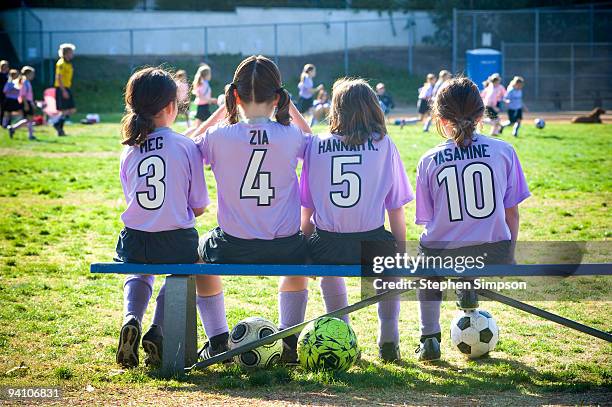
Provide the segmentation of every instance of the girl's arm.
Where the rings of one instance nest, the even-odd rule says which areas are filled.
[[[398,252],[403,253],[405,252],[406,228],[405,215],[404,210],[403,206],[396,209],[388,210],[388,214],[391,231],[396,241],[398,249]]]
[[[511,233],[511,245],[510,252],[512,261],[514,262],[514,258],[516,243],[518,237],[519,229],[519,212],[518,205],[510,208],[505,208],[505,219]]]
[[[289,112],[293,122],[297,127],[305,133],[312,133],[312,130],[292,101],[290,101]]]
[[[201,208],[192,208],[192,210],[194,213],[195,217],[198,217],[205,213],[205,208],[203,207]]]
[[[226,114],[226,109],[224,104],[223,106],[219,108],[204,122],[198,127],[193,127],[189,129],[185,132],[185,136],[192,138],[194,138],[202,134],[209,128],[223,120]]]
[[[301,229],[304,235],[308,238],[311,236],[314,230],[314,226],[311,222],[311,218],[314,210],[311,208],[301,207]]]

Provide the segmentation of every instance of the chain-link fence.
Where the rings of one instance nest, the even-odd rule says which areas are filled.
[[[589,109],[612,101],[612,9],[599,9],[593,5],[583,9],[556,10],[542,9],[493,11],[455,10],[453,14],[453,71],[458,72],[465,70],[465,54],[467,50],[479,48],[491,48],[500,50],[503,55],[503,74],[505,84],[516,74],[526,78],[525,97],[539,108],[559,110]]]

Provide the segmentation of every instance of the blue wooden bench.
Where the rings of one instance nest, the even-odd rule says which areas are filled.
[[[138,274],[167,275],[166,283],[164,333],[162,374],[166,376],[182,374],[185,368],[194,364],[197,360],[197,320],[195,300],[195,275],[246,276],[325,276],[362,277],[362,268],[358,265],[285,265],[221,264],[141,264],[112,262],[114,263],[92,263],[90,269],[91,273],[120,274]],[[512,276],[516,277],[535,276],[561,276],[612,275],[612,265],[608,264],[550,264],[548,265],[491,265],[479,270],[459,274],[452,269],[420,269],[411,274],[404,269],[389,269],[384,271],[384,276],[401,276],[414,278],[431,277],[489,277]]]

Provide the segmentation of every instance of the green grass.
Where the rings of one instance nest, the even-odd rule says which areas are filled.
[[[401,304],[401,344],[404,361],[400,366],[381,364],[377,359],[376,337],[377,321],[375,308],[364,309],[350,316],[363,352],[363,360],[348,372],[337,375],[284,368],[248,373],[228,365],[193,374],[182,380],[163,380],[145,367],[123,372],[113,363],[122,310],[122,276],[92,275],[87,269],[91,262],[111,260],[124,204],[118,177],[119,131],[117,123],[88,126],[67,126],[68,138],[56,138],[50,128],[37,129],[38,142],[27,142],[25,131],[18,132],[15,140],[0,136],[0,356],[0,386],[62,386],[66,395],[95,403],[121,403],[127,395],[141,401],[156,397],[182,402],[233,402],[243,401],[267,403],[298,400],[334,404],[372,404],[389,400],[393,403],[454,404],[464,396],[481,404],[540,404],[549,397],[577,404],[608,401],[612,385],[612,345],[496,303],[485,303],[501,327],[501,342],[488,360],[466,361],[448,342],[448,327],[456,309],[450,301],[443,304],[443,362],[433,365],[418,365],[411,354],[418,339],[417,303],[409,301]],[[612,125],[579,126],[551,124],[543,132],[526,125],[519,139],[510,140],[519,153],[533,195],[521,208],[521,240],[608,240],[612,231],[609,207],[612,196],[611,159]],[[259,315],[277,322],[276,278],[233,277],[224,279],[227,311],[230,326],[246,316]],[[612,328],[612,302],[608,301],[571,301],[535,303],[549,310],[609,332]],[[417,127],[390,128],[414,185],[416,162],[422,153],[440,140],[436,134],[423,135]],[[311,280],[307,318],[323,313],[322,303],[316,282]],[[197,222],[201,233],[216,225],[216,203]],[[408,240],[417,240],[420,230],[413,224],[414,204],[407,205]],[[360,297],[359,281],[350,280],[348,289],[351,303]],[[214,177],[209,170],[206,175],[212,198],[216,196]],[[8,370],[23,363],[27,367],[7,375]],[[82,391],[88,384],[97,389],[91,393]],[[205,340],[200,327],[199,341]]]

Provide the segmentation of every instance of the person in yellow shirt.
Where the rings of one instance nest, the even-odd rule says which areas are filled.
[[[75,45],[66,43],[60,45],[58,50],[59,58],[56,64],[55,81],[54,86],[56,90],[56,100],[57,110],[62,112],[61,116],[53,125],[57,132],[58,136],[66,136],[63,127],[65,122],[68,117],[76,112],[76,109],[71,89],[73,77],[73,69],[72,60],[74,55]]]

